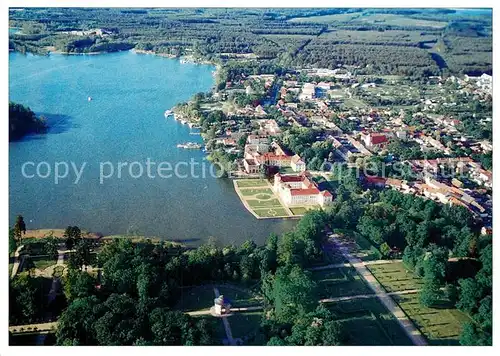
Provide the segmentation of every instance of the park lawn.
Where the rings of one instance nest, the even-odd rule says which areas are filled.
[[[422,287],[423,283],[422,279],[414,275],[414,273],[406,268],[402,262],[394,262],[394,263],[366,265],[367,267],[382,285],[383,285],[387,292],[402,291],[406,290],[419,289]]]
[[[263,179],[245,179],[241,180],[236,180],[236,184],[239,188],[254,187],[264,187],[268,186],[268,184],[267,180]]]
[[[279,168],[279,172],[282,174],[292,174],[296,173],[292,168],[287,166],[284,166]]]
[[[325,306],[335,314],[340,322],[342,328],[347,335],[347,344],[360,346],[365,345],[412,345],[411,341],[407,336],[396,320],[391,314],[375,296],[374,298],[342,301],[333,303],[325,303]]]
[[[194,316],[195,319],[204,319],[208,321],[211,326],[212,331],[215,339],[219,341],[221,346],[222,344],[223,346],[223,340],[227,338],[225,330],[223,324],[222,320],[219,318],[214,317],[211,315],[197,315],[199,316]]]
[[[258,311],[254,311],[252,312],[236,312],[227,318],[228,319],[231,329],[232,334],[234,339],[240,338],[245,343],[245,339],[259,332],[262,317],[262,313]]]
[[[36,269],[43,270],[44,270],[48,267],[56,264],[58,260],[54,259],[46,258],[40,259],[36,259],[36,257],[32,257],[31,260]]]
[[[313,271],[312,273],[313,279],[318,283],[318,296],[321,298],[330,298],[368,294],[373,294],[373,292],[365,283],[352,267],[339,267],[326,270]]]
[[[309,210],[311,210],[311,208],[307,207],[294,207],[289,209],[291,210],[293,215],[303,215]]]
[[[270,218],[271,217],[285,217],[289,216],[287,212],[284,208],[266,208],[264,209],[253,209],[254,212],[260,217],[266,217]]]
[[[241,189],[239,190],[241,194],[242,195],[246,197],[249,196],[251,196],[259,194],[264,194],[273,195],[273,194],[272,190],[267,187],[261,187],[263,188],[258,188],[252,189],[254,188]]]
[[[212,286],[203,286],[188,288],[181,288],[180,290],[181,294],[178,302],[174,309],[181,310],[187,312],[200,310],[209,309],[214,305],[215,294]]]
[[[267,200],[246,200],[247,203],[250,207],[255,208],[282,208],[282,206],[278,199],[273,198],[275,199]]]
[[[444,301],[443,304],[436,307],[426,307],[420,304],[418,293],[396,296],[393,297],[413,322],[427,338],[430,345],[459,345],[459,336],[461,332],[463,323],[471,320],[469,316],[455,308],[448,301]]]
[[[351,245],[351,249],[356,256],[363,261],[368,261],[377,260],[381,259],[381,255],[377,248],[367,239],[360,234],[356,232],[350,230],[338,229],[334,229],[333,232],[338,234],[348,239],[355,243]]]
[[[368,105],[363,101],[359,99],[352,98],[348,98],[346,99],[345,99],[342,105],[346,108],[368,108]]]
[[[228,298],[231,302],[231,306],[237,308],[243,307],[256,306],[261,304],[259,300],[255,298],[253,294],[250,291],[246,292],[242,289],[238,288],[238,289],[234,288],[229,285],[218,286],[220,294]]]

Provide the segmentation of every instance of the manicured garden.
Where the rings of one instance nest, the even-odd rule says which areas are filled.
[[[422,287],[423,283],[422,279],[414,275],[414,273],[406,268],[402,262],[394,262],[394,263],[366,265],[367,267],[388,292],[400,291],[418,289]]]
[[[254,187],[258,187],[267,186],[268,184],[267,180],[263,179],[244,179],[240,180],[236,180],[236,183],[239,188]]]
[[[57,262],[57,260],[56,259],[52,259],[47,257],[41,258],[35,257],[30,258],[30,260],[33,264],[35,268],[40,270],[44,270],[48,267],[55,265]]]
[[[341,267],[324,270],[313,271],[313,278],[318,285],[318,296],[321,298],[331,298],[369,294],[373,294],[372,290],[368,287],[362,279],[356,272],[354,268],[350,267]]]
[[[420,303],[418,294],[407,294],[409,295],[394,296],[393,298],[401,307],[414,323],[426,337],[431,345],[459,345],[459,336],[461,332],[463,323],[470,320],[469,316],[463,313],[457,309],[447,301],[443,300],[440,304],[435,307],[425,307]]]
[[[411,341],[389,311],[382,305],[376,297],[366,299],[350,300],[331,303],[325,303],[325,306],[337,315],[343,329],[347,335],[349,345],[412,345]]]
[[[287,212],[284,208],[280,208],[270,207],[272,208],[258,209],[253,209],[254,212],[260,217],[264,218],[281,217],[286,217],[288,216]]]
[[[408,316],[426,337],[431,345],[459,345],[459,337],[464,321],[470,320],[468,316],[457,309],[445,297],[432,307],[426,307],[421,304],[419,300],[419,292],[410,294],[392,296]],[[402,262],[396,262],[394,263],[380,264],[367,266],[372,273],[388,292],[402,291],[406,290],[421,289],[423,284],[422,279],[417,276],[406,268]]]
[[[268,182],[264,180],[236,180],[234,183],[235,189],[246,208],[255,216],[258,218],[274,218],[289,217],[290,215],[289,211],[282,205],[278,198],[270,188]]]
[[[272,197],[273,193],[272,190],[267,187],[261,187],[263,188],[258,188],[252,189],[254,188],[248,188],[240,189],[240,193],[244,196],[252,196],[262,194],[271,195]]]

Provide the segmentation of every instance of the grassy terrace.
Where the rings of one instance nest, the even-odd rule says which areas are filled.
[[[57,262],[57,260],[55,259],[45,258],[41,258],[39,259],[35,257],[34,256],[31,260],[35,268],[40,270],[44,270],[48,267],[55,265]]]
[[[423,283],[422,279],[417,277],[410,271],[405,268],[402,262],[395,263],[392,263],[376,265],[371,265],[367,266],[372,273],[384,287],[389,292],[419,289],[422,287]]]
[[[313,272],[313,279],[318,283],[319,291],[319,298],[330,298],[368,294],[374,294],[371,290],[364,282],[352,267],[341,267],[332,269],[316,271]]]
[[[347,333],[349,345],[410,345],[412,344],[401,327],[386,308],[381,304],[377,298],[359,300],[351,300],[324,304],[337,315],[345,332]]]
[[[411,341],[407,337],[403,330],[387,309],[381,304],[377,298],[372,298],[344,300],[325,303],[325,306],[337,315],[343,329],[347,335],[349,345],[411,345]],[[313,271],[313,279],[317,282],[319,289],[319,296],[322,298],[332,298],[368,294],[374,293],[370,289],[352,267],[343,267],[320,271]]]
[[[425,307],[420,304],[418,293],[398,296],[393,296],[394,300],[399,304],[404,311],[426,337],[431,345],[458,345],[461,328],[462,323],[470,318],[467,315],[458,310],[446,299],[441,300],[439,304],[434,307]],[[411,271],[407,271],[402,262],[376,265],[368,265],[369,269],[389,293],[390,292],[417,289],[421,288],[423,283],[421,278],[414,276]]]

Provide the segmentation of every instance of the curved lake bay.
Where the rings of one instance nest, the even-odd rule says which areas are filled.
[[[209,172],[210,165],[203,152],[196,150],[183,150],[176,147],[178,143],[190,141],[201,142],[200,135],[190,135],[190,129],[163,115],[164,111],[200,92],[207,92],[213,84],[212,72],[214,67],[206,65],[182,64],[177,60],[128,52],[99,55],[62,55],[38,56],[9,53],[9,100],[26,105],[38,114],[46,117],[51,128],[47,134],[27,137],[21,141],[9,143],[10,224],[14,223],[15,215],[23,214],[28,228],[63,228],[68,225],[77,225],[82,228],[107,234],[137,234],[183,241],[195,245],[205,242],[211,235],[223,243],[240,243],[247,239],[262,243],[271,232],[280,233],[292,228],[294,221],[268,220],[257,220],[243,207],[234,190],[231,180],[213,178]],[[179,166],[179,172],[188,178],[163,178],[158,175],[157,166],[161,162],[169,162],[173,167],[179,162],[194,162],[194,175],[201,176],[202,164],[206,166],[204,178],[191,176],[189,167]],[[137,161],[144,170],[139,179],[132,177],[128,166],[122,165],[122,176],[118,179],[118,164]],[[55,182],[54,172],[57,162],[65,162],[70,166],[67,176]],[[48,175],[46,179],[36,176],[36,167],[41,162],[48,162],[39,166],[41,175]],[[137,162],[131,171],[135,177],[141,173]],[[148,158],[151,163],[151,174],[146,172]],[[59,164],[59,176],[64,175],[64,166]],[[21,169],[26,162],[34,162],[25,166],[25,178]],[[111,177],[99,181],[103,174]]]

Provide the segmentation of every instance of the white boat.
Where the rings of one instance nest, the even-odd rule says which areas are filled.
[[[166,110],[164,113],[165,118],[169,118],[168,117],[173,115],[173,111],[171,110]]]
[[[188,142],[183,144],[178,144],[177,146],[178,148],[193,149],[199,149],[203,147],[199,144],[192,142]]]
[[[89,95],[88,100],[89,102],[93,100],[92,99]]]

